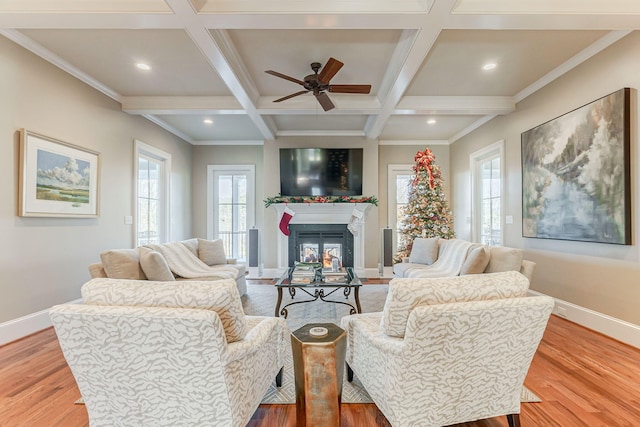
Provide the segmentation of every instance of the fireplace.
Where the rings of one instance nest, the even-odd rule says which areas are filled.
[[[353,267],[353,252],[354,246],[353,235],[347,228],[346,224],[290,224],[289,229],[290,230],[288,256],[288,265],[293,266],[295,261],[308,262],[321,262],[324,269],[334,267],[334,263],[340,267],[345,266]]]
[[[368,203],[283,203],[272,205],[276,211],[276,220],[279,221],[286,207],[296,213],[291,220],[289,227],[305,224],[322,225],[340,225],[345,229],[352,219],[354,209],[359,210],[363,215],[352,222],[351,227],[355,231],[354,235],[347,230],[353,240],[349,264],[343,256],[343,265],[347,266],[352,265],[358,275],[365,277],[365,240],[364,236],[365,222],[368,216],[367,214],[372,205]],[[286,236],[278,231],[276,239],[277,271],[266,273],[278,277],[284,273],[290,264],[289,253],[289,244],[291,236]],[[277,222],[273,227],[277,229]]]

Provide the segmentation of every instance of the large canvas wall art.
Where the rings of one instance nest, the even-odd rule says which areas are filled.
[[[19,216],[91,218],[98,216],[98,205],[99,153],[22,129],[21,133],[20,156],[20,165]]]
[[[556,239],[631,245],[630,132],[630,89],[624,88],[521,134],[522,161],[523,237]]]

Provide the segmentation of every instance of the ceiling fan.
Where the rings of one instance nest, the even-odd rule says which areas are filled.
[[[372,85],[336,85],[330,84],[330,80],[334,77],[344,64],[334,58],[330,58],[323,68],[321,63],[315,62],[311,63],[310,66],[314,73],[306,76],[303,81],[272,70],[265,71],[266,73],[301,85],[305,90],[300,91],[275,100],[272,102],[280,102],[310,92],[315,96],[319,103],[326,112],[336,107],[325,92],[342,93],[369,94]]]

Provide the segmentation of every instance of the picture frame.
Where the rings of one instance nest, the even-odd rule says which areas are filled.
[[[20,161],[18,215],[22,217],[96,218],[99,214],[99,195],[100,153],[26,130],[20,129]]]
[[[631,133],[631,89],[624,88],[526,131],[521,134],[522,174],[522,233],[523,237],[631,245],[631,168],[630,155]]]

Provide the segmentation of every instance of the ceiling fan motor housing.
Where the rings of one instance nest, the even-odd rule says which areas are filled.
[[[323,90],[327,90],[329,84],[321,84],[318,80],[318,75],[316,74],[311,74],[304,77],[304,88],[311,91],[312,90],[316,89],[321,91]]]

